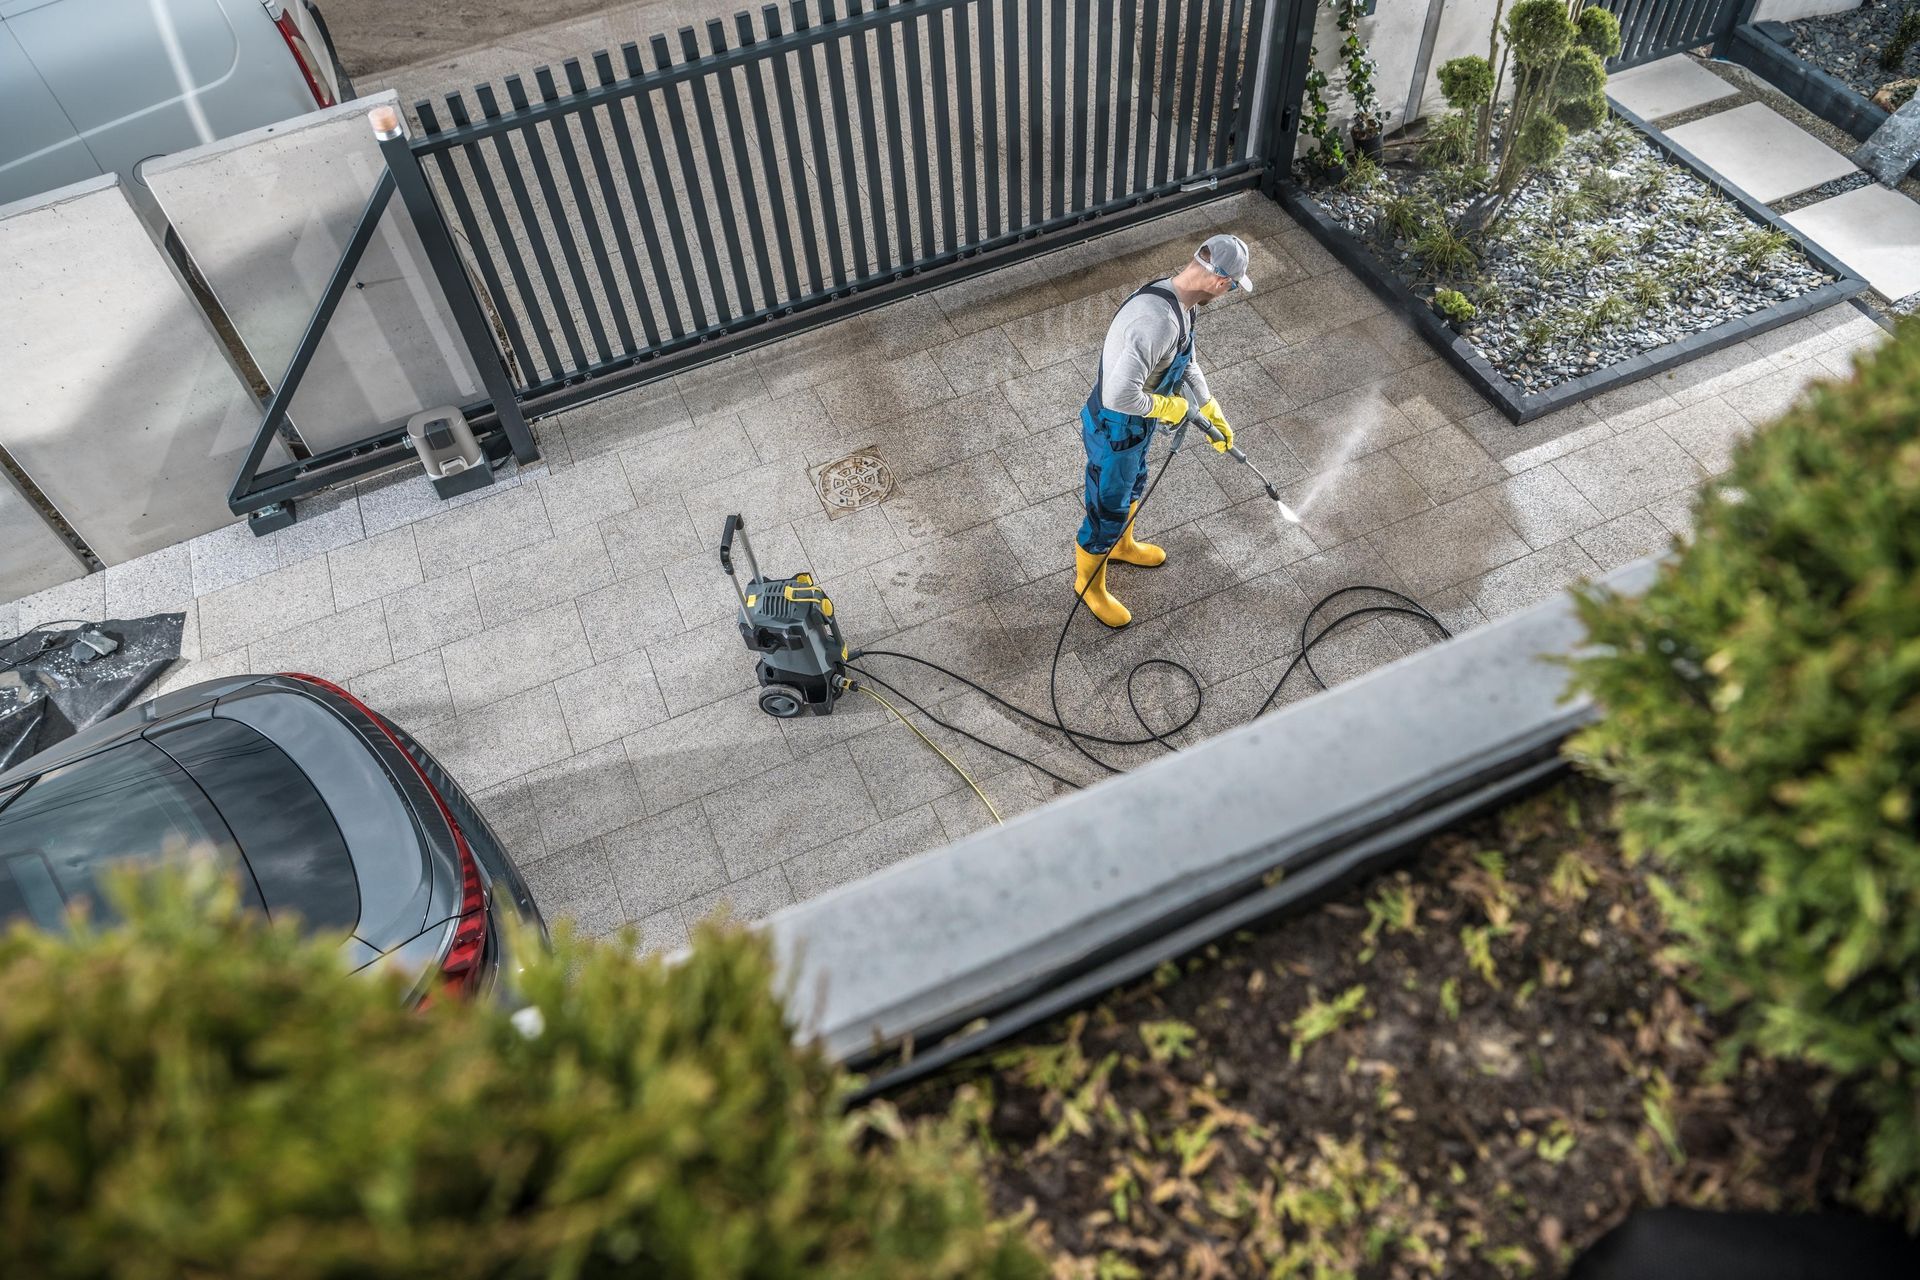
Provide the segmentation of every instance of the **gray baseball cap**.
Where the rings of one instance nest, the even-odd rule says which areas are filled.
[[[1247,273],[1249,262],[1249,249],[1239,237],[1229,234],[1218,234],[1207,239],[1196,253],[1196,259],[1215,273],[1233,279],[1239,289],[1250,292],[1254,289]]]

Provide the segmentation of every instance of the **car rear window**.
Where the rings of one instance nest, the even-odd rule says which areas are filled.
[[[185,861],[209,860],[241,870],[243,893],[252,904],[259,905],[230,833],[199,788],[167,755],[145,742],[133,742],[48,772],[0,812],[0,920],[29,919],[44,929],[62,930],[67,905],[84,902],[95,919],[108,916],[98,880],[107,867],[123,862],[152,863],[164,858]]]
[[[270,917],[295,912],[307,926],[318,929],[350,929],[359,921],[359,890],[349,851],[326,804],[305,774],[271,740],[238,721],[215,717],[172,730],[154,739],[200,784],[222,815],[250,865]]]

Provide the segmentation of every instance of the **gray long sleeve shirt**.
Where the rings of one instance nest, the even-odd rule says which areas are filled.
[[[1191,333],[1196,310],[1188,307],[1180,318],[1163,297],[1142,293],[1125,303],[1112,321],[1102,349],[1100,380],[1102,404],[1111,411],[1144,417],[1151,408],[1151,394],[1170,364],[1183,336]],[[1184,395],[1196,408],[1212,398],[1196,353],[1188,365],[1184,386]]]

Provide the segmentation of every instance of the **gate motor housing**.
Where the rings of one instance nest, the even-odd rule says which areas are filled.
[[[489,485],[494,478],[485,453],[460,409],[452,405],[420,411],[409,419],[407,426],[408,437],[439,497],[445,499]]]
[[[722,567],[732,581],[740,601],[738,626],[748,649],[761,655],[757,667],[760,709],[777,718],[831,714],[838,696],[849,687],[843,666],[850,656],[830,600],[808,572],[777,580],[764,577],[753,554],[740,514],[726,518],[719,554]],[[751,576],[743,587],[736,573],[731,551],[737,535]]]

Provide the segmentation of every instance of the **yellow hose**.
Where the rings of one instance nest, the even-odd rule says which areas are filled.
[[[878,693],[862,684],[854,684],[856,688],[881,704],[932,749],[955,770],[987,807],[997,824],[1005,824],[1003,819],[991,800],[970,774],[950,755],[907,718],[888,700]]]

